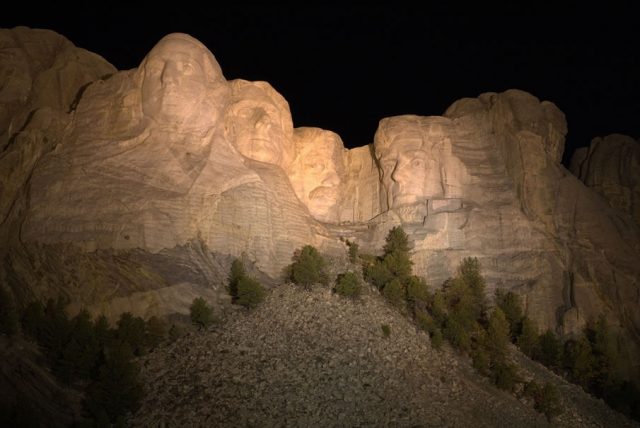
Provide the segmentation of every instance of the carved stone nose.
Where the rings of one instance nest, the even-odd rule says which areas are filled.
[[[180,76],[180,72],[177,67],[173,62],[167,62],[164,67],[162,72],[161,79],[163,86],[176,85],[179,81]]]

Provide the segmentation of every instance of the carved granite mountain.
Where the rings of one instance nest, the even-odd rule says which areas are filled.
[[[13,168],[16,149],[27,153],[19,174],[5,174],[2,233],[8,243],[3,255],[2,279],[20,297],[68,294],[76,305],[115,315],[124,309],[145,315],[187,311],[188,301],[172,297],[205,294],[224,302],[226,276],[231,256],[241,257],[256,270],[278,281],[294,250],[310,243],[332,257],[345,257],[344,238],[358,243],[365,252],[379,252],[389,229],[400,224],[410,236],[415,271],[436,287],[452,274],[464,256],[479,257],[491,292],[497,288],[512,289],[524,297],[527,312],[545,328],[556,328],[565,335],[579,330],[588,319],[604,313],[625,331],[630,354],[640,355],[639,228],[560,165],[567,128],[564,115],[554,104],[515,89],[457,101],[441,116],[400,116],[382,119],[371,146],[346,150],[337,134],[316,128],[294,128],[287,101],[266,82],[227,81],[211,51],[186,34],[171,34],[160,40],[137,68],[102,77],[106,62],[88,54],[86,79],[77,79],[74,97],[34,85],[32,99],[58,99],[53,116],[43,116],[35,103],[13,110],[14,98],[2,102],[3,114],[17,110],[16,117],[4,118],[2,133],[12,143],[3,147],[0,172]],[[16,130],[20,115],[32,117],[36,131]],[[9,40],[32,30],[16,29],[1,33]]]
[[[593,139],[590,146],[576,150],[571,161],[571,170],[587,187],[591,188],[606,198],[613,207],[632,216],[639,225],[640,223],[640,143],[630,137],[618,134],[614,134],[601,138]]]
[[[48,30],[35,30],[24,27],[18,27],[11,30],[0,29],[0,121],[0,183],[0,221],[6,222],[11,208],[16,202],[36,161],[55,145],[67,123],[69,110],[73,108],[81,91],[87,84],[117,71],[112,65],[97,55],[76,47],[63,36]],[[6,238],[0,231],[0,240]]]

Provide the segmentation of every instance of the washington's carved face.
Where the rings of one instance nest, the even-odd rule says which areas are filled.
[[[290,163],[294,151],[292,135],[293,130],[290,114],[286,105],[280,105],[273,89],[256,83],[242,82],[242,86],[234,85],[234,101],[229,110],[227,119],[229,136],[240,153],[248,158],[285,167]]]
[[[172,34],[162,39],[152,50],[145,59],[140,67],[143,73],[142,92],[142,106],[144,114],[160,122],[180,123],[187,123],[192,117],[201,113],[203,101],[208,97],[214,97],[211,93],[212,83],[224,80],[218,65],[212,55],[200,42],[185,35]],[[213,124],[217,119],[217,112],[213,111],[214,116],[206,119]]]
[[[390,208],[414,204],[435,197],[443,197],[442,179],[440,175],[437,148],[422,133],[419,123],[407,119],[394,122],[386,122],[383,131],[377,138],[375,144],[376,155],[379,160],[383,173],[383,182],[388,193]]]
[[[307,207],[312,216],[323,221],[331,221],[337,218],[337,207],[340,195],[339,188],[342,181],[341,177],[344,173],[342,159],[343,144],[338,135],[332,132],[313,128],[296,129],[295,140],[297,154],[290,170],[290,179],[297,196]]]

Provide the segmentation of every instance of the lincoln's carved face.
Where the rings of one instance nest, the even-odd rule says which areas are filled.
[[[409,118],[395,118],[383,122],[376,136],[375,147],[376,156],[380,163],[383,175],[383,184],[387,190],[389,207],[394,208],[417,203],[431,198],[444,196],[439,161],[439,144],[429,140],[429,136],[423,134],[420,123]]]
[[[293,128],[291,118],[286,101],[269,86],[263,82],[234,81],[232,85],[233,89],[233,102],[228,112],[227,124],[228,136],[242,155],[248,158],[277,165],[286,168],[293,157]]]
[[[203,102],[208,98],[217,98],[211,91],[214,84],[225,82],[218,64],[207,48],[198,41],[185,34],[172,34],[162,39],[151,51],[140,66],[143,78],[142,83],[142,107],[145,115],[154,119],[159,122],[189,125],[189,121],[203,113]],[[209,123],[215,123],[219,113],[215,111],[207,111]]]
[[[340,195],[339,189],[344,171],[342,156],[344,146],[339,136],[331,131],[326,131],[316,128],[297,128],[294,137],[296,148],[296,156],[290,170],[290,179],[297,196],[307,207],[314,218],[323,221],[332,221],[337,219],[337,207]]]

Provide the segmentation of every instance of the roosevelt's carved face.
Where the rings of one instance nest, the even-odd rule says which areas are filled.
[[[332,221],[337,219],[337,207],[340,196],[340,186],[344,172],[342,154],[344,147],[340,137],[335,133],[315,128],[300,128],[295,130],[294,139],[296,147],[296,156],[291,166],[289,173],[290,180],[298,198],[307,206],[311,215],[315,218],[322,221]]]
[[[292,159],[294,150],[292,137],[293,131],[292,120],[285,100],[264,82],[233,81],[232,85],[233,95],[233,102],[228,112],[227,123],[228,138],[233,142],[240,153],[245,157],[267,163],[278,165],[284,168],[288,166]]]
[[[390,208],[395,208],[420,202],[436,197],[442,197],[444,193],[439,163],[439,151],[440,145],[438,141],[429,141],[429,135],[424,134],[419,121],[409,117],[383,121],[379,130],[376,135],[375,146],[376,155],[381,165],[383,176],[383,184],[387,191],[388,203]]]
[[[210,91],[217,86],[228,90],[219,66],[210,51],[198,41],[185,34],[172,34],[162,39],[151,51],[140,66],[142,74],[142,108],[145,115],[163,123],[182,124],[189,126],[197,126],[193,122],[196,117],[206,116],[208,123],[215,123],[220,113],[214,109],[204,109],[203,104],[206,100],[213,105],[223,97]]]

